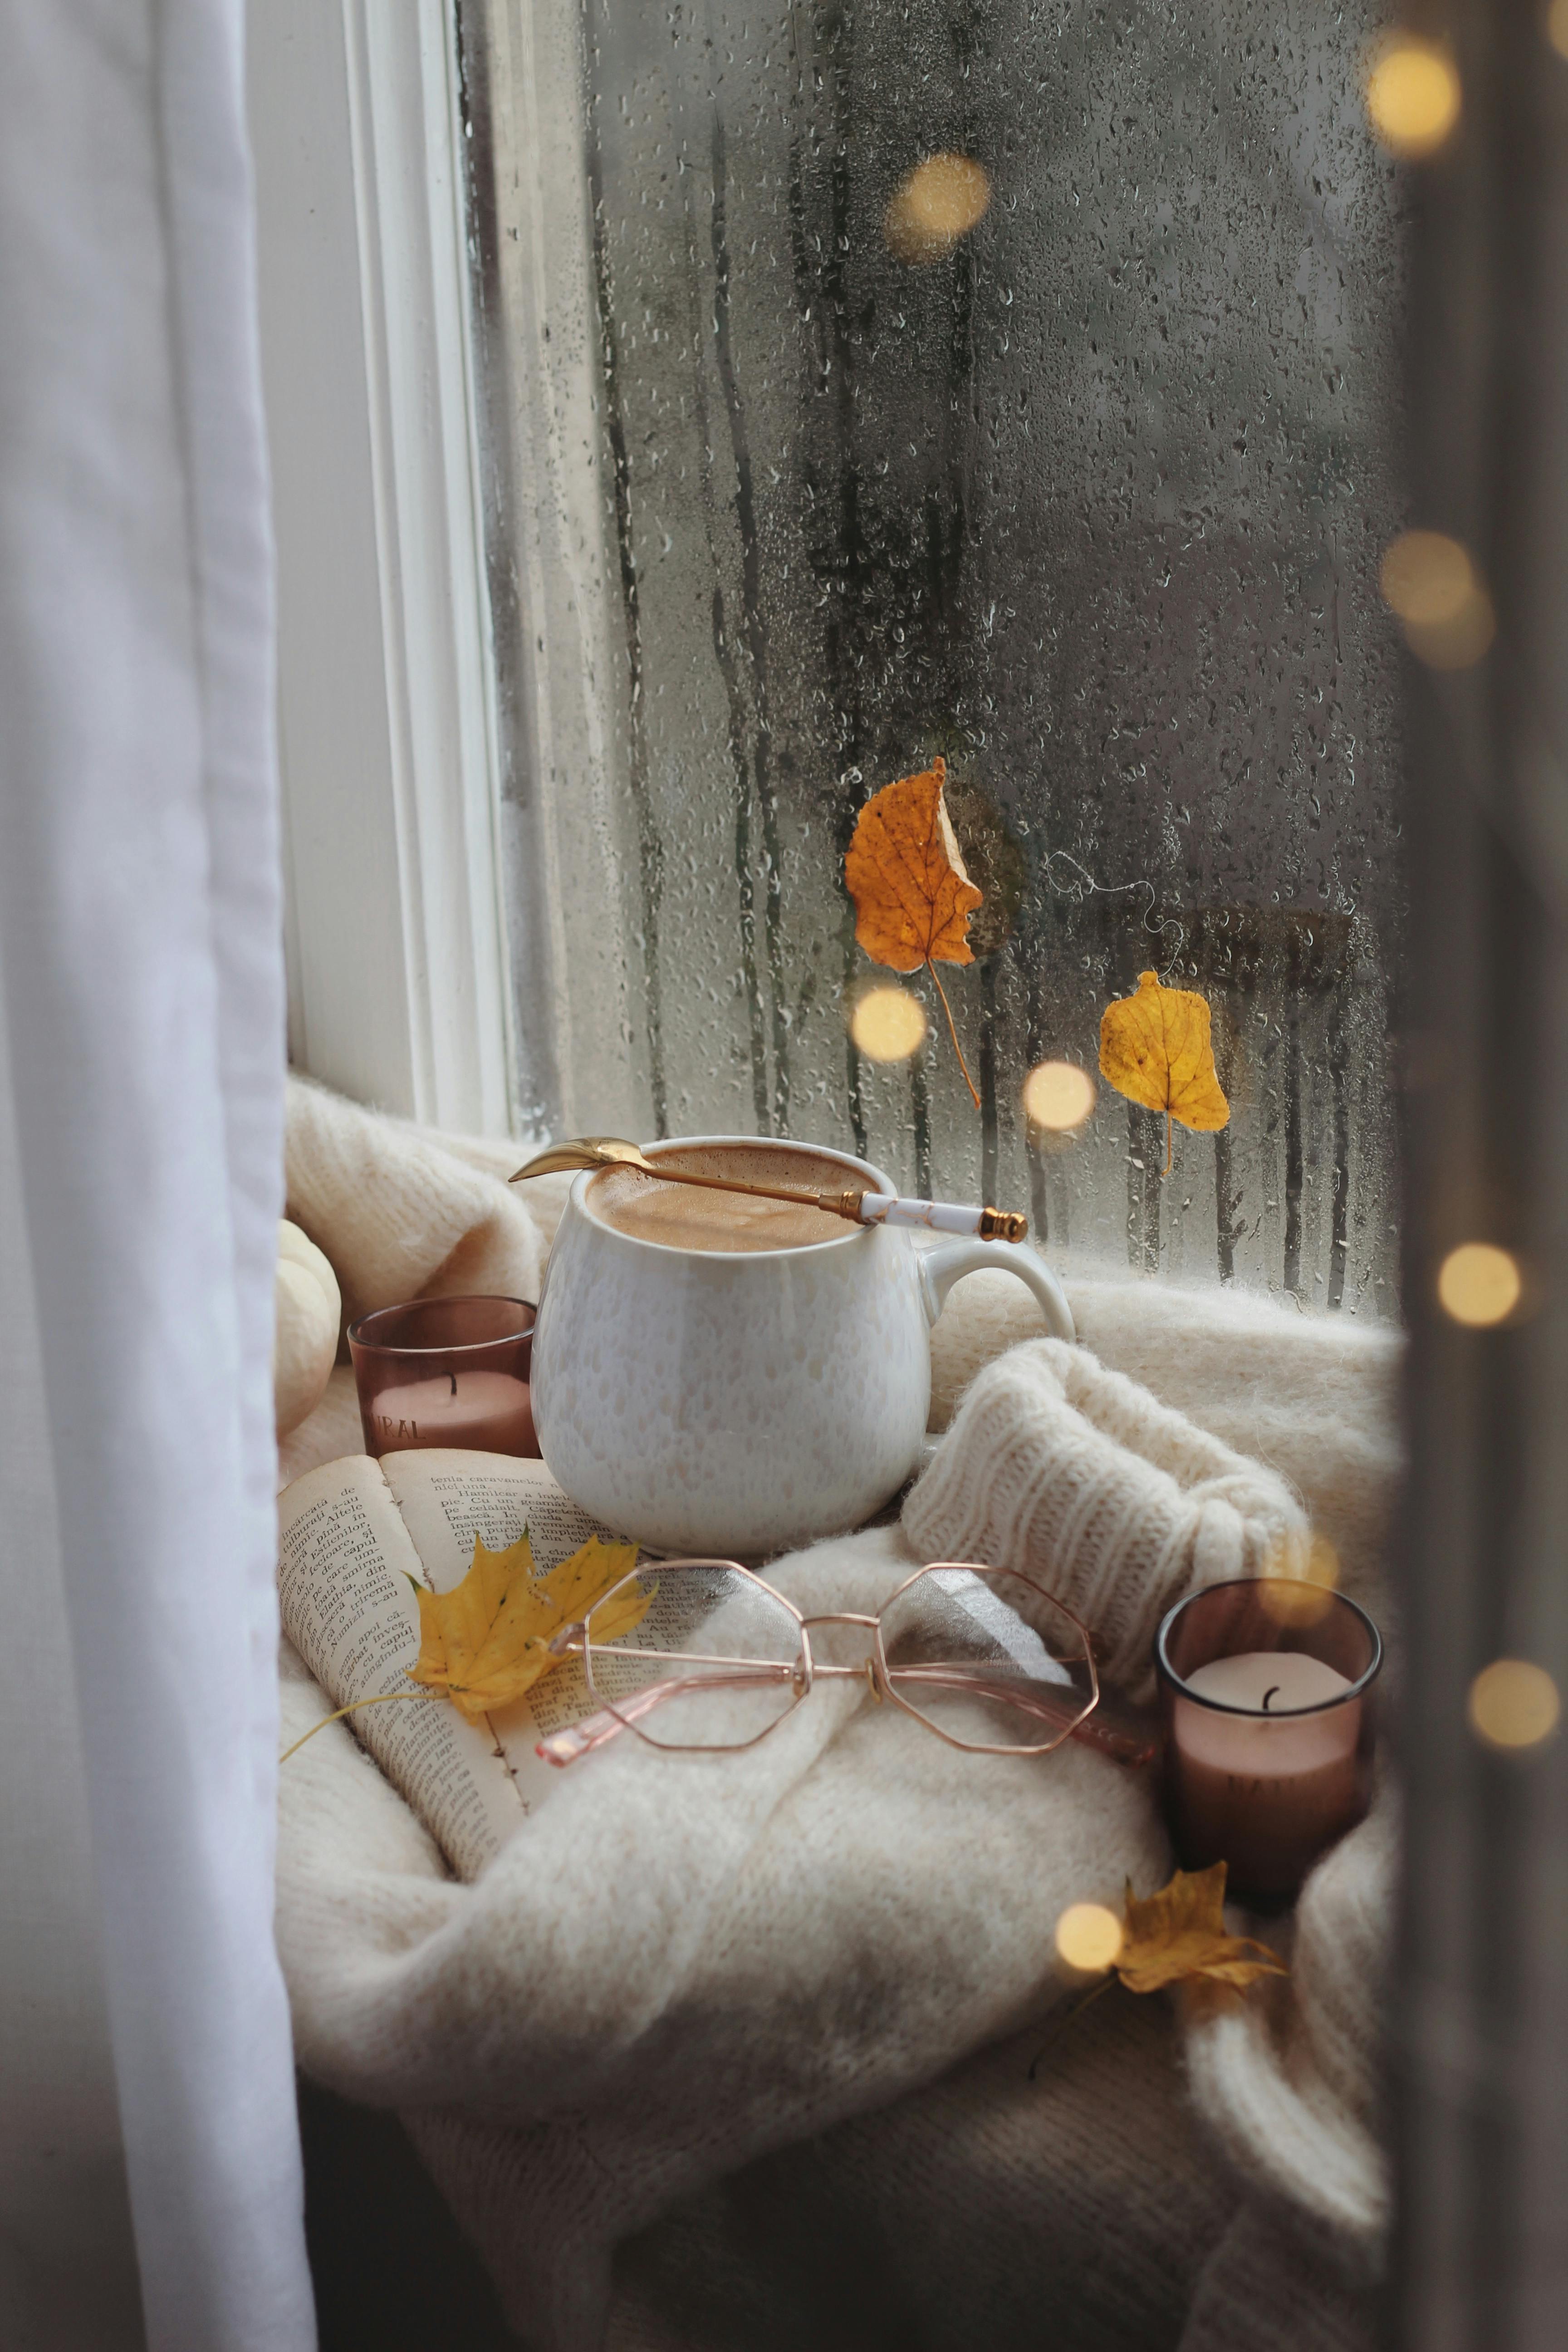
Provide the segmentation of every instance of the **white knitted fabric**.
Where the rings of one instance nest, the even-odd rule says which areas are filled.
[[[302,2063],[342,2094],[409,2110],[459,2109],[469,2121],[443,2127],[462,2218],[486,2249],[515,2320],[539,2346],[596,2346],[605,2319],[610,2248],[682,2196],[760,2155],[898,2095],[1047,2007],[1067,1983],[1051,1931],[1071,1900],[1117,1901],[1124,1875],[1149,1888],[1164,1874],[1166,1848],[1142,1781],[1074,1742],[1049,1760],[963,1756],[854,1684],[824,1684],[761,1746],[728,1757],[661,1756],[628,1738],[569,1773],[474,1886],[453,1884],[406,1809],[340,1726],[321,1732],[282,1775],[278,1926]],[[822,1544],[774,1565],[769,1575],[804,1608],[875,1611],[910,1570],[896,1528]],[[285,1744],[327,1710],[319,1688],[294,1664],[283,1685]]]
[[[1184,2096],[1173,2011],[1168,2002],[1112,1993],[1059,2032],[1036,2081],[1028,2076],[1042,2029],[995,2046],[896,2104],[766,2158],[681,2205],[625,2248],[618,2259],[609,2352],[1175,2352],[1205,2267],[1235,2216],[1237,2200]]]
[[[1193,2025],[1188,2035],[1189,2078],[1194,2096],[1238,2171],[1258,2196],[1300,2217],[1340,2242],[1346,2263],[1375,2265],[1388,2216],[1388,2173],[1379,2138],[1379,2036],[1397,1843],[1395,1806],[1385,1795],[1367,1821],[1328,1856],[1310,1879],[1297,1907],[1289,1995],[1226,2005]]]
[[[1307,1518],[1279,1475],[1243,1458],[1086,1351],[1048,1339],[1021,1342],[981,1370],[958,1403],[949,1433],[903,1508],[905,1532],[922,1557],[979,1558],[1034,1574],[1097,1627],[1112,1679],[1131,1680],[1147,1657],[1160,1614],[1188,1589],[1300,1559]],[[1289,1989],[1215,2007],[1200,2003],[1187,2042],[1193,2095],[1263,2213],[1250,2220],[1233,2263],[1237,2291],[1281,2215],[1318,2231],[1330,2250],[1314,2266],[1331,2284],[1331,2325],[1372,2276],[1387,2217],[1386,2166],[1375,2133],[1383,1959],[1392,1907],[1395,1850],[1393,1805],[1385,1801],[1312,1875],[1297,1909]],[[1227,2268],[1217,2264],[1205,2285],[1205,2327],[1228,2327]],[[1244,1330],[1232,1325],[1228,1361],[1246,1355]],[[1364,1533],[1356,1551],[1369,1568]]]
[[[1399,1388],[1403,1345],[1397,1329],[1342,1316],[1311,1316],[1255,1294],[1209,1287],[1195,1291],[1130,1276],[1071,1277],[1067,1285],[1081,1346],[1239,1454],[1271,1469],[1307,1504],[1314,1533],[1330,1540],[1338,1555],[1342,1588],[1370,1609],[1388,1632],[1392,1598],[1384,1573],[1389,1526],[1400,1478]],[[932,1334],[932,1429],[945,1429],[974,1375],[1005,1349],[1044,1335],[1044,1318],[1023,1286],[1005,1274],[985,1270],[959,1283]]]
[[[1303,1906],[1294,2002],[1190,2028],[1192,2084],[1214,2153],[1184,2118],[1160,2009],[1116,1993],[1072,2030],[1037,2085],[1023,2080],[1031,2041],[986,2050],[1059,1991],[1051,1928],[1067,1901],[1158,1885],[1170,1862],[1145,1785],[1075,1744],[1047,1762],[963,1758],[847,1686],[825,1685],[777,1735],[742,1759],[658,1759],[626,1740],[576,1769],[476,1887],[452,1884],[424,1832],[342,1726],[322,1731],[282,1776],[278,1921],[303,2064],[348,2095],[399,2108],[531,2345],[635,2352],[763,2352],[758,2280],[797,2321],[786,2340],[860,2351],[884,2334],[846,2310],[829,2242],[912,2301],[902,2339],[959,2347],[1052,2343],[1072,2352],[1358,2343],[1384,2192],[1372,2129],[1376,1967],[1336,1968],[1354,1934],[1377,1949],[1386,1918],[1387,1831],[1372,1823],[1325,1865]],[[1394,1340],[1249,1303],[1130,1284],[1068,1284],[1088,1356],[1038,1343],[993,1381],[1051,1423],[1056,1469],[1031,1472],[1005,1412],[984,1393],[910,1503],[911,1525],[968,1511],[997,1537],[1026,1529],[1035,1572],[1081,1595],[1130,1662],[1160,1596],[1300,1533],[1298,1497],[1339,1549],[1347,1583],[1385,1615],[1375,1576],[1394,1465]],[[426,1289],[491,1287],[530,1297],[563,1185],[505,1191],[511,1150],[429,1136],[298,1086],[291,1094],[289,1212],[328,1253],[353,1313]],[[1038,1316],[1003,1277],[973,1276],[953,1293],[933,1351],[939,1412],[997,1345],[1039,1334]],[[896,1529],[814,1548],[771,1572],[814,1607],[875,1607],[909,1561]],[[352,1385],[343,1371],[289,1450],[290,1475],[355,1444]],[[1295,2336],[1245,2332],[1259,2263],[1292,2272]],[[327,1707],[291,1654],[283,1694],[289,1738]],[[1120,1456],[1135,1573],[1119,1578],[1110,1522]],[[1188,1426],[1105,1367],[1144,1381]]]
[[[1284,2216],[1271,2215],[1250,2197],[1242,2204],[1199,2277],[1179,2352],[1382,2352],[1387,2340],[1381,2327],[1378,2285],[1363,2273],[1346,2268],[1338,2246]]]
[[[1236,1454],[1122,1374],[1106,1370],[1086,1348],[1047,1339],[1019,1345],[982,1371],[966,1395],[950,1433],[904,1506],[903,1525],[911,1548],[922,1559],[973,1559],[1016,1569],[1047,1585],[1093,1628],[1101,1671],[1125,1688],[1152,1686],[1152,1646],[1160,1619],[1175,1599],[1198,1585],[1260,1572],[1300,1573],[1307,1554],[1307,1525],[1301,1507],[1278,1475]]]
[[[569,1180],[543,1179],[522,1193],[506,1185],[521,1157],[517,1145],[449,1137],[371,1115],[312,1082],[292,1078],[289,1087],[286,1177],[289,1214],[327,1255],[341,1283],[345,1323],[383,1306],[426,1295],[499,1294],[537,1300],[543,1263]]]

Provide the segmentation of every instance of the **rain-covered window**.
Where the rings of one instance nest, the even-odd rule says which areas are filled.
[[[1026,1207],[1048,1244],[1181,1278],[1229,1277],[1329,1307],[1392,1312],[1396,1218],[1387,1030],[1401,907],[1395,642],[1377,595],[1378,556],[1397,530],[1402,239],[1394,169],[1372,143],[1359,89],[1374,12],[1302,0],[464,0],[461,10],[521,1095],[541,1127],[647,1135],[758,1130],[849,1145],[916,1191]],[[968,871],[984,891],[972,966],[942,974],[982,1105],[975,1110],[924,975],[901,981],[932,1016],[920,1049],[857,1009],[872,969],[856,945],[842,861],[862,801],[941,751]],[[1095,1074],[1100,1013],[1148,968],[1207,997],[1232,1123],[1216,1136],[1177,1132],[1167,1177],[1163,1121],[1107,1088],[1047,1077],[1025,1108],[1030,1073],[1062,1062]]]

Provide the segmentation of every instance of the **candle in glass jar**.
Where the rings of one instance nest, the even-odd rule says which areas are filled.
[[[1223,1656],[1189,1670],[1183,1679],[1193,1698],[1175,1694],[1170,1720],[1176,1825],[1184,1857],[1199,1866],[1224,1858],[1234,1885],[1262,1894],[1291,1890],[1315,1857],[1358,1820],[1365,1806],[1361,1753],[1362,1698],[1331,1703],[1352,1688],[1350,1679],[1324,1661],[1302,1653],[1271,1651]]]
[[[359,1394],[365,1448],[374,1457],[405,1448],[453,1448],[538,1456],[531,1398],[531,1337],[536,1311],[532,1303],[505,1297],[468,1295],[413,1301],[374,1310],[350,1325],[348,1335]]]
[[[374,1399],[372,1411],[382,1450],[447,1447],[528,1455],[537,1451],[529,1384],[509,1375],[483,1369],[443,1373],[382,1390]]]

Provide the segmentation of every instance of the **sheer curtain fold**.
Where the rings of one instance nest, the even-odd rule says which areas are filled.
[[[283,990],[272,708],[272,596],[238,0],[0,0],[0,309],[6,320],[0,404],[0,930],[25,1244],[32,1272],[66,1609],[79,1707],[108,2007],[149,2343],[166,2352],[302,2352],[313,2343],[287,2005],[270,1933],[276,1730],[269,1358],[273,1261],[282,1188]]]

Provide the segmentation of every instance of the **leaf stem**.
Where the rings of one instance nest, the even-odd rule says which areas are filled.
[[[1171,1108],[1167,1104],[1166,1110],[1167,1150],[1165,1162],[1162,1174],[1163,1178],[1170,1173],[1173,1164],[1173,1148]]]
[[[321,1728],[362,1708],[395,1700],[416,1699],[428,1696],[424,1690],[416,1690],[412,1692],[385,1694],[366,1697],[344,1706],[322,1717],[288,1748],[279,1759],[279,1767],[286,1762]]]
[[[1075,2021],[1089,2005],[1119,1980],[1116,1971],[1112,1969],[1107,1971],[1101,1981],[1088,1991],[1062,2016],[1058,2018],[1032,2061],[1027,2071],[1027,2079],[1033,2083],[1042,2060],[1068,2025]]]
[[[959,1042],[950,1004],[931,959],[929,955],[925,960],[926,967],[935,986],[946,1017],[956,1056],[962,1072],[976,1109],[981,1109],[981,1098],[971,1076]]]

